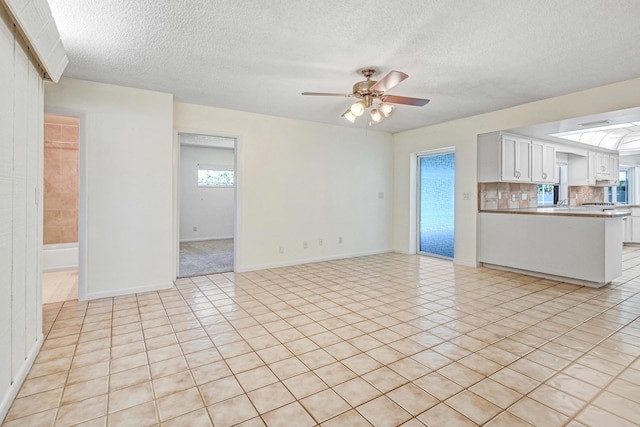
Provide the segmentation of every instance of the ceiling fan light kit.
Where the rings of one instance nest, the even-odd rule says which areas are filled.
[[[385,91],[390,90],[409,76],[402,72],[393,70],[378,81],[370,80],[377,70],[370,68],[366,68],[361,71],[366,80],[355,83],[351,94],[307,92],[303,92],[302,95],[355,97],[360,99],[344,112],[341,116],[354,123],[359,116],[363,115],[366,109],[371,109],[369,126],[379,123],[392,114],[395,110],[395,104],[401,104],[413,106],[423,106],[429,103],[429,99],[414,98],[390,95],[385,95]]]

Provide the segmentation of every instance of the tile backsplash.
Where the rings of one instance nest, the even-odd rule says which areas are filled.
[[[537,207],[537,184],[523,183],[480,183],[478,192],[480,196],[479,201],[479,210],[488,210],[505,209],[522,208]]]
[[[478,183],[479,188],[478,193],[480,196],[478,201],[479,205],[479,210],[495,210],[537,207],[537,184],[523,183],[509,183],[497,182],[495,183]],[[577,206],[587,203],[599,203],[604,202],[604,193],[604,187],[576,186],[574,187],[569,187],[569,204],[573,206]]]
[[[585,203],[600,203],[604,202],[604,187],[578,186],[569,187],[569,202],[571,206],[579,206]]]

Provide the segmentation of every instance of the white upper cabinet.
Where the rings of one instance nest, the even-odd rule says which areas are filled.
[[[479,135],[478,142],[478,182],[516,182],[539,183],[555,183],[555,145],[539,141],[533,141],[527,138],[498,132]]]
[[[619,156],[614,153],[589,152],[587,156],[574,156],[569,162],[569,175],[568,184],[571,186],[617,186],[619,183]]]
[[[501,153],[501,181],[516,182],[527,182],[531,181],[531,140],[518,137],[503,135],[501,143],[502,148]]]
[[[552,184],[556,182],[555,171],[556,155],[554,146],[543,142],[534,140],[531,144],[531,181],[535,183],[541,183]]]

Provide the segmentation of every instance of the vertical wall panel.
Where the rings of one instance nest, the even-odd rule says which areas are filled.
[[[7,344],[11,343],[11,310],[12,244],[11,232],[12,228],[12,212],[13,134],[13,98],[14,94],[13,75],[13,48],[14,42],[12,30],[4,9],[0,6],[0,83],[0,137],[0,201],[0,264],[0,344],[0,392],[3,397],[11,383],[11,346]]]
[[[42,341],[42,312],[40,253],[41,245],[41,204],[36,203],[36,189],[42,190],[43,110],[44,99],[43,82],[38,69],[21,40],[19,34],[7,16],[4,8],[0,3],[0,424],[24,380],[36,356]]]
[[[25,280],[27,284],[26,289],[26,331],[25,335],[26,341],[26,352],[36,342],[40,334],[41,326],[37,324],[38,317],[37,313],[42,311],[40,304],[32,303],[38,300],[38,290],[41,286],[41,277],[39,259],[42,239],[38,233],[39,214],[38,210],[39,206],[36,200],[39,179],[40,153],[44,143],[41,133],[40,110],[43,110],[43,106],[39,101],[39,91],[41,80],[36,67],[31,63],[29,64],[28,85],[26,92],[27,100],[27,114],[26,175],[26,261]]]
[[[15,43],[14,56],[14,112],[13,187],[12,274],[12,379],[16,378],[27,356],[25,333],[26,333],[26,237],[27,217],[26,198],[27,136],[28,113],[27,104],[29,60],[19,43]]]

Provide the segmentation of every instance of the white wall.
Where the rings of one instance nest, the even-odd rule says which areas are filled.
[[[175,277],[174,244],[174,226],[172,204],[173,143],[172,138],[172,95],[168,94],[71,79],[63,79],[56,85],[47,83],[45,87],[45,106],[52,109],[78,112],[85,117],[84,135],[86,156],[80,160],[86,166],[86,204],[79,209],[86,211],[86,254],[84,295],[88,299],[170,287]]]
[[[241,271],[327,259],[384,252],[391,249],[392,139],[390,134],[361,128],[341,127],[181,103],[174,103],[174,124],[177,131],[237,137],[237,193],[236,270]],[[308,241],[308,249],[303,249],[303,241]],[[280,246],[284,247],[284,253],[279,252]],[[340,236],[343,243],[337,243]]]
[[[42,244],[42,169],[44,116],[43,111],[43,85],[39,70],[34,64],[20,38],[7,16],[4,7],[0,4],[0,245],[0,423],[5,416],[14,398],[21,386],[42,344],[42,309],[40,255]]]
[[[210,164],[234,167],[235,157],[233,149],[191,146],[181,145],[180,150],[180,241],[190,241],[212,239],[232,238],[234,233],[234,187],[197,187],[198,164]],[[195,232],[194,227],[198,228]]]
[[[640,79],[635,79],[589,90],[527,104],[503,110],[400,133],[394,135],[394,204],[393,249],[399,252],[412,252],[415,248],[414,238],[415,202],[410,164],[411,153],[443,147],[456,146],[456,207],[455,262],[464,265],[476,266],[476,260],[477,166],[477,134],[525,126],[640,106]],[[469,200],[462,198],[465,192],[472,194]]]

